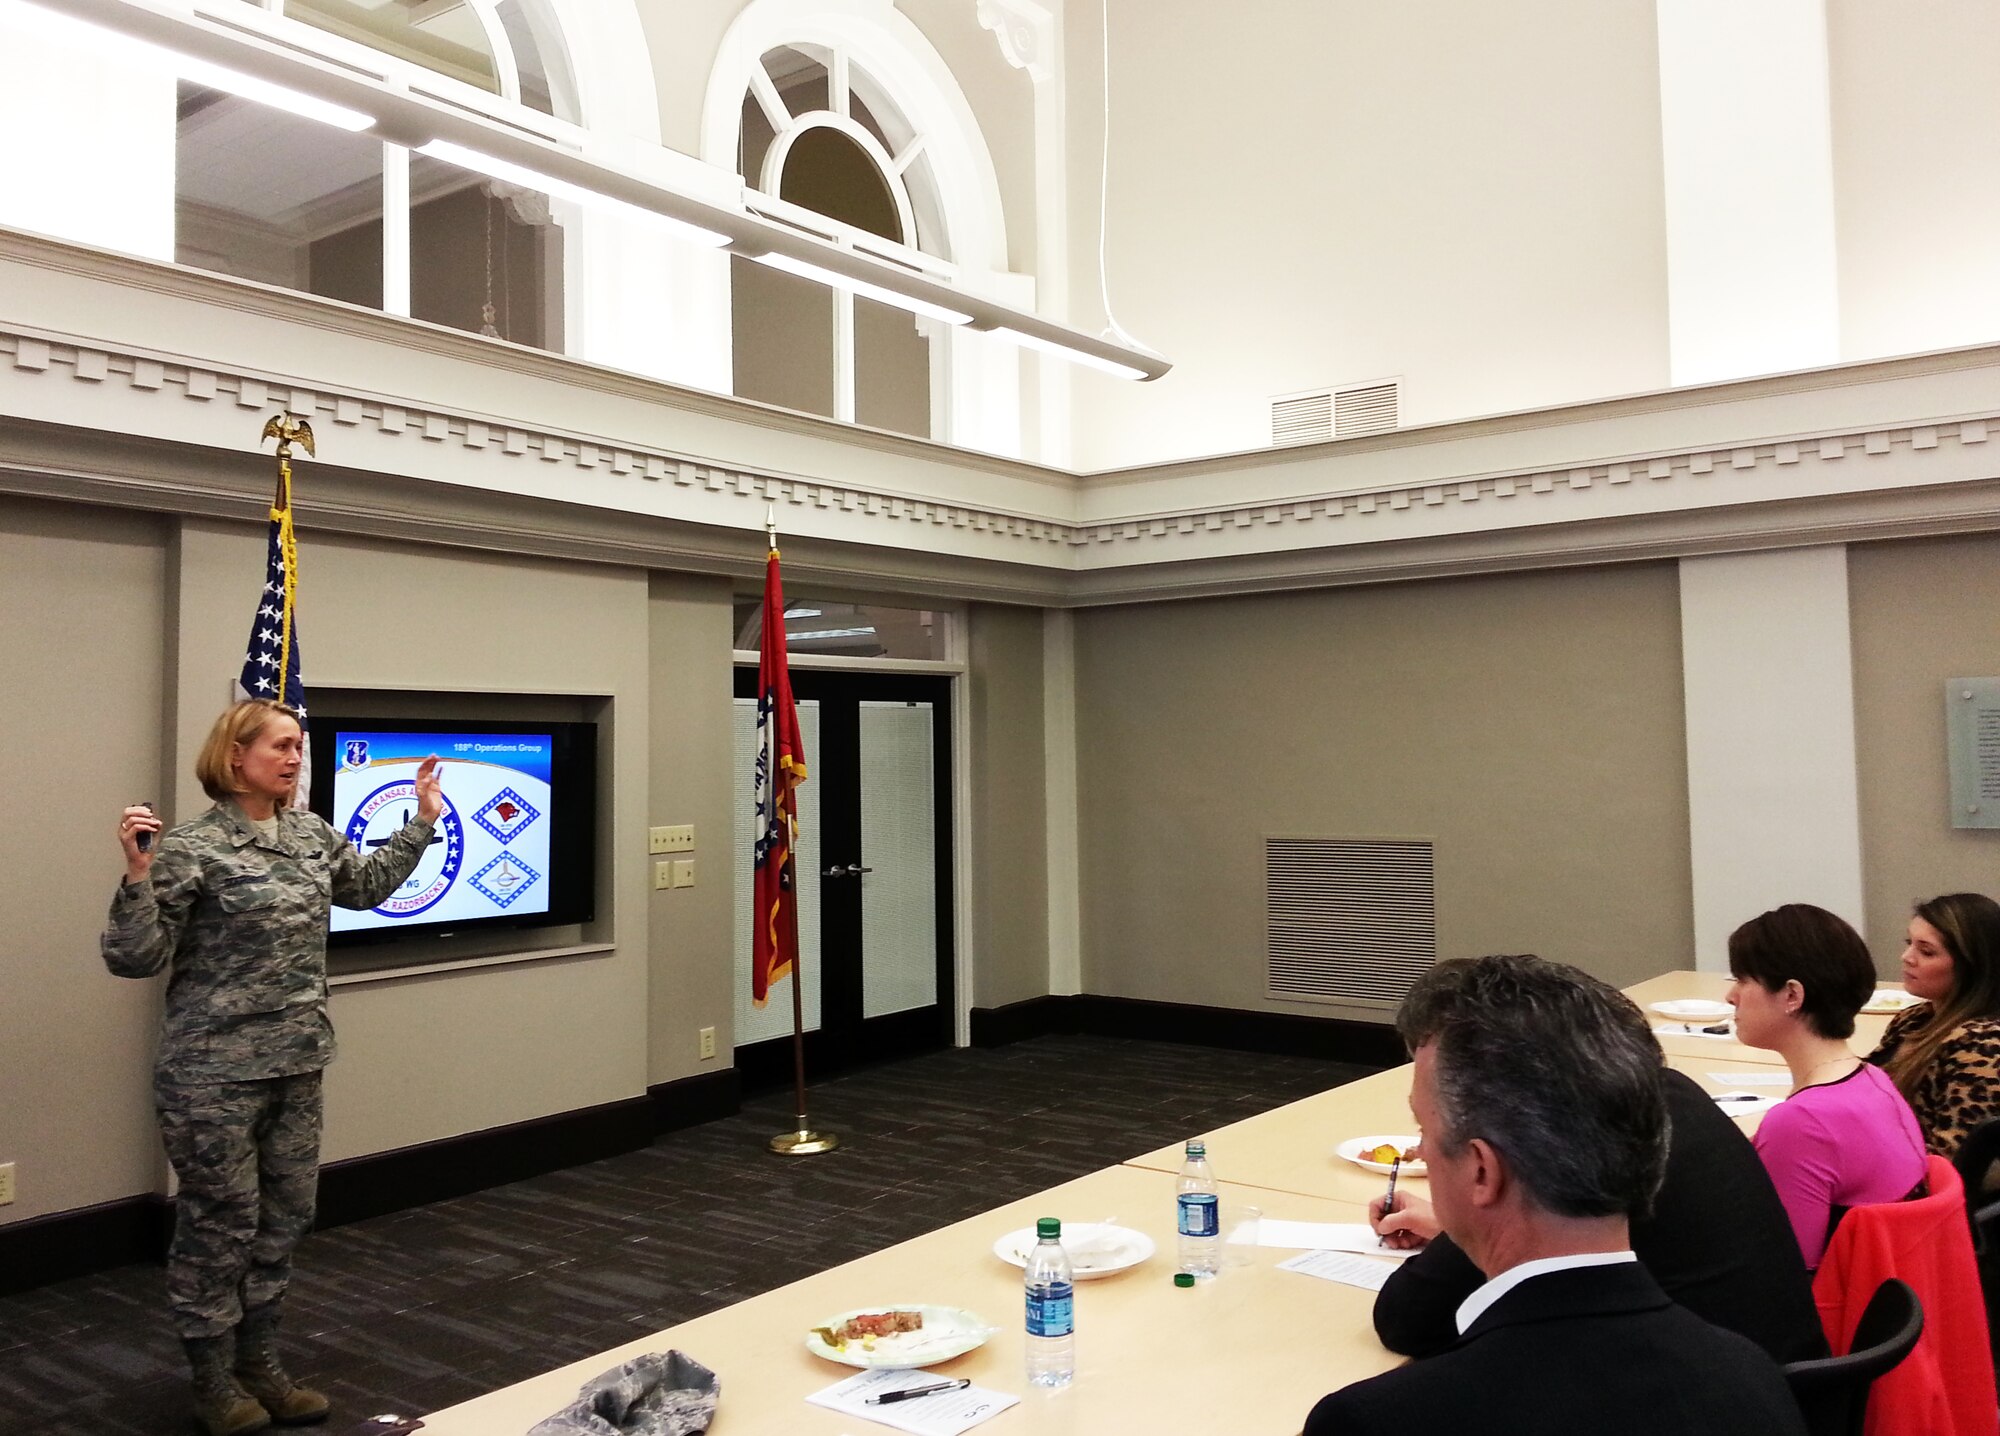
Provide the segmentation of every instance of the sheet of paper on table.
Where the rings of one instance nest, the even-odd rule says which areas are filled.
[[[1279,1268],[1379,1292],[1396,1268],[1394,1263],[1346,1252],[1314,1250],[1279,1263]]]
[[[1789,1070],[1762,1070],[1758,1071],[1740,1071],[1710,1072],[1706,1074],[1711,1080],[1728,1086],[1755,1087],[1759,1086],[1788,1088],[1792,1086],[1792,1078]]]
[[[975,1386],[887,1404],[868,1404],[865,1398],[899,1390],[932,1384],[947,1378],[921,1369],[867,1370],[807,1397],[807,1402],[919,1436],[957,1436],[1020,1402],[1014,1395]]]
[[[1400,1259],[1414,1255],[1414,1251],[1396,1250],[1384,1248],[1379,1237],[1366,1223],[1328,1223],[1271,1219],[1266,1217],[1259,1224],[1258,1246],[1283,1249],[1351,1252]]]
[[[1708,1032],[1703,1030],[1702,1025],[1690,1023],[1669,1023],[1657,1023],[1652,1030],[1656,1035],[1687,1036],[1700,1037],[1719,1042],[1735,1042],[1733,1030],[1720,1032]]]

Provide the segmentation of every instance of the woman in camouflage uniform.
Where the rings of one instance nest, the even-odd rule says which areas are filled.
[[[196,763],[196,774],[215,806],[142,849],[139,839],[163,826],[145,806],[125,809],[119,830],[127,867],[102,939],[103,960],[117,976],[146,977],[170,967],[154,1094],[167,1153],[180,1183],[167,1277],[169,1306],[193,1369],[197,1414],[212,1436],[239,1436],[271,1424],[304,1424],[326,1418],[327,1398],[292,1381],[278,1360],[274,1336],[293,1249],[313,1220],[321,1123],[321,1072],[335,1052],[326,1006],[325,951],[330,902],[361,910],[382,903],[407,878],[425,851],[442,804],[435,756],[423,763],[415,780],[417,816],[366,859],[321,817],[291,805],[304,755],[298,714],[275,702],[238,703],[219,717]]]

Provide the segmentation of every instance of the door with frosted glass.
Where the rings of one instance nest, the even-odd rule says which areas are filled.
[[[952,1029],[951,748],[948,680],[926,676],[797,670],[792,673],[809,776],[800,794],[800,831],[797,855],[803,1007],[808,1073],[824,1072],[949,1045]],[[738,669],[735,707],[737,916],[736,927],[736,1055],[739,1072],[750,1086],[783,1080],[791,1073],[792,985],[781,983],[761,1010],[750,999],[755,669]]]

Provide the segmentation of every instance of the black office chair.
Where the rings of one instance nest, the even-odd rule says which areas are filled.
[[[2000,1198],[1982,1195],[1982,1189],[1995,1163],[2000,1161],[2000,1119],[1992,1119],[1971,1131],[1953,1160],[1966,1191],[1966,1208],[1989,1327],[1989,1338],[1996,1362],[2000,1366]]]
[[[1913,1349],[1923,1331],[1924,1313],[1915,1291],[1906,1283],[1893,1277],[1882,1282],[1868,1303],[1855,1330],[1849,1355],[1795,1362],[1782,1368],[1813,1436],[1862,1436],[1869,1392],[1876,1379],[1896,1367]]]
[[[1954,1158],[1954,1165],[1964,1184],[1967,1197],[1967,1210],[1975,1252],[1982,1258],[1982,1269],[1988,1257],[1994,1255],[1996,1225],[2000,1225],[2000,1199],[1982,1198],[1982,1190],[1992,1166],[2000,1160],[2000,1118],[1995,1118],[1974,1129],[1967,1137]]]

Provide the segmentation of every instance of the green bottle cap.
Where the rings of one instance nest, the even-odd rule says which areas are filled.
[[[1205,1143],[1203,1139],[1189,1139],[1186,1144],[1186,1155],[1194,1158],[1205,1157]]]
[[[1060,1219],[1053,1217],[1038,1218],[1036,1225],[1037,1236],[1040,1241],[1055,1240],[1059,1238],[1061,1228]]]
[[[1174,1285],[1178,1288],[1192,1288],[1196,1282],[1193,1274],[1188,1272],[1177,1272],[1174,1276]]]

